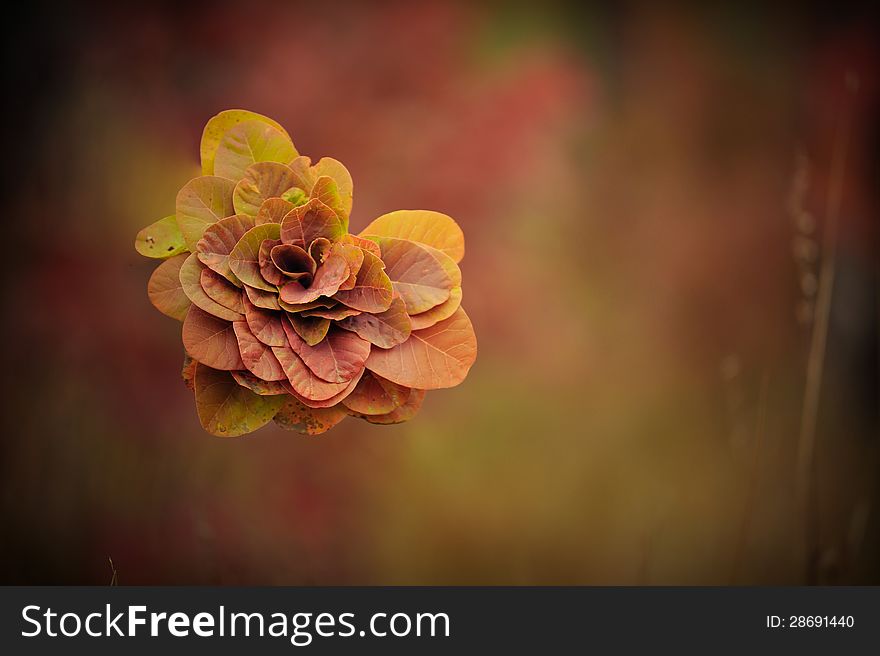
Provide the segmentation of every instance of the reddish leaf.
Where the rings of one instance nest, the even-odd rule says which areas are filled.
[[[279,298],[279,303],[280,307],[288,312],[293,313],[301,312],[315,308],[328,308],[333,307],[337,304],[331,300],[326,298],[300,304],[290,304],[285,302]]]
[[[305,317],[300,314],[288,314],[287,317],[291,324],[294,330],[308,346],[313,346],[322,341],[327,334],[331,323],[328,319],[319,317]]]
[[[258,253],[258,262],[261,276],[271,285],[280,286],[287,283],[287,277],[276,267],[271,258],[271,249],[280,244],[280,240],[270,239],[265,239],[261,244]]]
[[[365,236],[397,238],[421,243],[441,251],[447,255],[456,263],[460,262],[464,255],[464,236],[460,228],[452,218],[442,213],[426,210],[398,210],[379,217],[369,224],[360,234]]]
[[[286,395],[272,396],[261,396],[238,384],[228,372],[218,371],[200,363],[196,367],[194,383],[197,410],[200,421],[205,430],[216,436],[234,437],[254,431],[269,422],[279,410],[286,399]]]
[[[310,283],[315,273],[317,265],[310,255],[302,248],[295,245],[282,243],[272,248],[270,252],[270,257],[276,268],[288,278],[301,281],[305,284]]]
[[[461,274],[459,268],[451,258],[438,250],[421,243],[388,237],[374,237],[382,252],[382,259],[386,266],[385,271],[392,282],[394,290],[399,293],[406,305],[407,311],[411,315],[426,311],[448,299],[452,288],[461,285]]]
[[[285,380],[286,376],[270,347],[258,340],[250,330],[247,323],[243,321],[233,323],[234,332],[237,339],[242,362],[247,369],[260,379],[267,381],[276,381]]]
[[[183,344],[189,354],[201,363],[218,370],[235,370],[244,368],[232,323],[216,317],[203,311],[195,306],[191,306],[183,325]]]
[[[340,238],[345,232],[345,227],[341,219],[332,209],[315,198],[304,205],[295,208],[288,213],[282,221],[281,234],[281,239],[284,243],[296,245],[307,250],[314,239],[321,237],[334,241]]]
[[[246,285],[274,293],[277,288],[265,281],[260,273],[259,258],[259,249],[264,240],[278,239],[280,227],[278,224],[269,223],[256,226],[245,233],[229,254],[229,265],[233,273]]]
[[[462,299],[462,287],[456,287],[451,290],[449,298],[444,302],[427,311],[410,317],[413,330],[420,330],[431,326],[451,316],[460,307]]]
[[[266,381],[257,377],[248,370],[230,372],[232,376],[238,384],[249,389],[256,394],[263,396],[289,395],[288,388],[289,383],[287,382],[286,378],[282,381]]]
[[[392,424],[401,423],[409,420],[415,416],[421,408],[425,395],[425,390],[413,389],[410,394],[407,400],[403,405],[387,414],[383,415],[370,415],[352,412],[350,414],[361,418],[373,424]]]
[[[179,321],[183,321],[191,303],[182,288],[179,273],[182,265],[186,260],[189,254],[179,254],[163,261],[154,271],[149,280],[147,289],[149,298],[154,307],[164,314]]]
[[[389,349],[404,342],[409,338],[411,331],[410,317],[407,315],[403,301],[397,296],[395,296],[388,310],[377,314],[370,314],[366,313],[341,320],[337,325],[342,328],[353,331],[362,338],[383,349]]]
[[[317,265],[319,265],[323,263],[330,252],[332,245],[328,239],[320,237],[312,241],[311,245],[309,247],[309,253],[310,255]]]
[[[381,251],[377,243],[369,239],[367,239],[351,234],[345,234],[340,240],[341,243],[346,243],[357,246],[362,249],[371,253],[378,258],[381,258]]]
[[[390,307],[393,295],[392,282],[384,270],[381,260],[369,252],[358,249],[363,254],[364,258],[356,279],[355,285],[352,289],[339,291],[332,297],[345,305],[364,312],[379,313],[385,311]]]
[[[341,253],[332,251],[326,260],[317,270],[313,279],[308,287],[304,287],[299,281],[293,280],[281,288],[279,296],[282,301],[289,304],[302,304],[314,301],[321,296],[331,296],[337,292],[340,286],[349,277],[349,269],[346,259]]]
[[[244,308],[242,302],[242,292],[225,278],[211,269],[205,268],[201,270],[200,279],[200,283],[206,295],[214,301],[238,313],[244,313]]]
[[[201,272],[206,268],[199,261],[196,254],[192,253],[182,263],[179,273],[179,278],[183,291],[192,303],[206,312],[228,321],[233,321],[242,319],[241,314],[216,302],[207,295],[201,285]]]
[[[295,185],[296,176],[292,170],[284,164],[273,162],[258,162],[248,167],[243,178],[235,186],[232,196],[232,200],[235,212],[252,216],[256,216],[264,202],[269,198],[280,197],[286,190]]]
[[[312,407],[314,403],[320,403],[333,400],[329,405],[333,405],[336,397],[347,392],[351,386],[351,381],[336,383],[328,382],[318,377],[308,368],[300,357],[290,346],[286,345],[281,347],[272,347],[273,352],[279,361],[291,385],[293,391],[302,400]],[[360,374],[355,377],[359,380]]]
[[[176,217],[178,226],[190,251],[195,251],[197,244],[208,226],[235,213],[232,198],[235,183],[227,179],[214,176],[202,176],[189,181],[178,193],[176,200]]]
[[[405,403],[408,399],[412,389],[398,385],[369,372],[365,372],[355,390],[342,402],[346,407],[355,412],[367,415],[383,415],[391,412]]]
[[[307,310],[301,313],[301,316],[308,317],[319,317],[337,321],[360,314],[360,311],[341,305],[338,305],[332,308]]]
[[[327,408],[310,408],[294,397],[289,396],[273,419],[281,427],[287,430],[291,430],[308,435],[318,435],[327,431],[345,419],[347,415],[344,408],[338,405]]]
[[[366,364],[368,369],[398,384],[419,389],[431,389],[452,387],[463,381],[476,357],[477,345],[471,322],[463,309],[459,308],[451,317],[423,330],[412,332],[407,341],[390,349],[372,349]]]
[[[247,231],[255,226],[253,218],[242,214],[238,214],[220,220],[206,228],[202,237],[196,245],[199,260],[208,267],[219,274],[235,282],[236,279],[229,268],[228,259],[230,253],[241,238]]]
[[[249,328],[259,341],[269,346],[283,346],[287,344],[286,335],[282,326],[282,314],[260,308],[248,301],[245,304],[245,318]]]
[[[290,346],[315,375],[326,381],[337,383],[348,381],[363,370],[365,362],[370,352],[370,344],[353,333],[333,327],[318,345],[310,346],[291,328],[284,324]]]
[[[263,202],[255,218],[255,222],[258,226],[264,223],[280,223],[287,214],[294,208],[293,204],[281,198],[269,198]]]

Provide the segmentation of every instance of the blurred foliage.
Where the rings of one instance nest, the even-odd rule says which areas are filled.
[[[3,582],[106,583],[109,555],[121,584],[710,583],[878,582],[877,186],[876,47],[859,14],[757,9],[752,6],[687,10],[634,2],[612,11],[578,5],[431,2],[350,3],[333,11],[292,3],[225,3],[61,9],[16,31],[9,42],[18,157],[8,181],[6,238],[17,245],[4,261],[4,420],[2,455]],[[244,106],[277,118],[304,153],[339,157],[355,177],[354,231],[392,208],[433,208],[455,217],[467,236],[465,303],[481,338],[480,357],[464,385],[428,397],[418,422],[386,428],[348,422],[322,438],[303,438],[272,428],[239,440],[212,439],[199,428],[189,393],[179,381],[179,325],[154,313],[143,291],[152,266],[131,250],[136,228],[172,212],[175,191],[199,170],[195,143],[206,118],[230,106]],[[816,220],[807,237],[820,251],[832,147],[845,103],[852,105],[851,154],[846,181],[814,473],[817,526],[806,567],[796,557],[805,540],[793,485],[810,323],[798,323],[797,309],[811,293],[791,248],[804,235],[786,209],[799,154],[810,164],[804,206]],[[844,92],[845,72],[858,71],[859,94]]]

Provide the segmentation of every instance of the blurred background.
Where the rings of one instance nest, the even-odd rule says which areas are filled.
[[[121,584],[699,584],[880,583],[880,433],[878,423],[878,41],[869,29],[876,16],[858,7],[766,8],[761,2],[688,9],[635,1],[605,10],[580,3],[306,2],[30,5],[31,15],[10,26],[4,41],[5,102],[2,432],[0,439],[0,583],[108,584],[112,557]],[[270,426],[245,438],[220,440],[201,431],[191,394],[180,381],[180,325],[151,308],[145,286],[155,263],[135,254],[136,230],[173,211],[176,190],[199,172],[198,143],[205,120],[224,108],[251,108],[283,123],[302,154],[337,157],[356,181],[352,231],[391,209],[432,208],[454,216],[466,232],[464,303],[476,327],[481,354],[464,385],[429,394],[421,414],[410,423],[385,428],[350,419],[324,436],[311,439]]]

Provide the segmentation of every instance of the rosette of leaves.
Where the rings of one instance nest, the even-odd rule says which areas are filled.
[[[182,323],[182,340],[186,355],[182,376],[194,392],[199,419],[207,432],[220,436],[239,436],[253,431],[273,420],[280,426],[308,434],[320,434],[350,415],[377,424],[399,423],[415,416],[427,391],[461,384],[476,358],[477,346],[472,325],[462,306],[460,261],[464,254],[463,232],[451,217],[432,211],[396,211],[377,218],[355,236],[348,231],[354,189],[350,174],[339,161],[326,157],[315,163],[298,153],[286,131],[275,121],[249,111],[229,109],[212,118],[204,129],[200,149],[203,175],[187,182],[176,196],[175,212],[140,231],[135,246],[142,255],[163,260],[149,279],[148,295],[155,308]]]

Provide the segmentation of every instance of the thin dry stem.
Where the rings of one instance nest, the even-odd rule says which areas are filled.
[[[815,489],[813,475],[815,466],[816,432],[833,288],[836,271],[836,258],[847,154],[850,136],[850,102],[847,98],[835,140],[831,163],[819,283],[807,367],[801,423],[797,448],[796,471],[796,496],[801,515],[804,538],[800,560],[808,582],[815,581],[812,570],[817,543],[818,518],[814,508]],[[846,81],[848,91],[854,96],[857,86],[854,76],[849,74]]]

